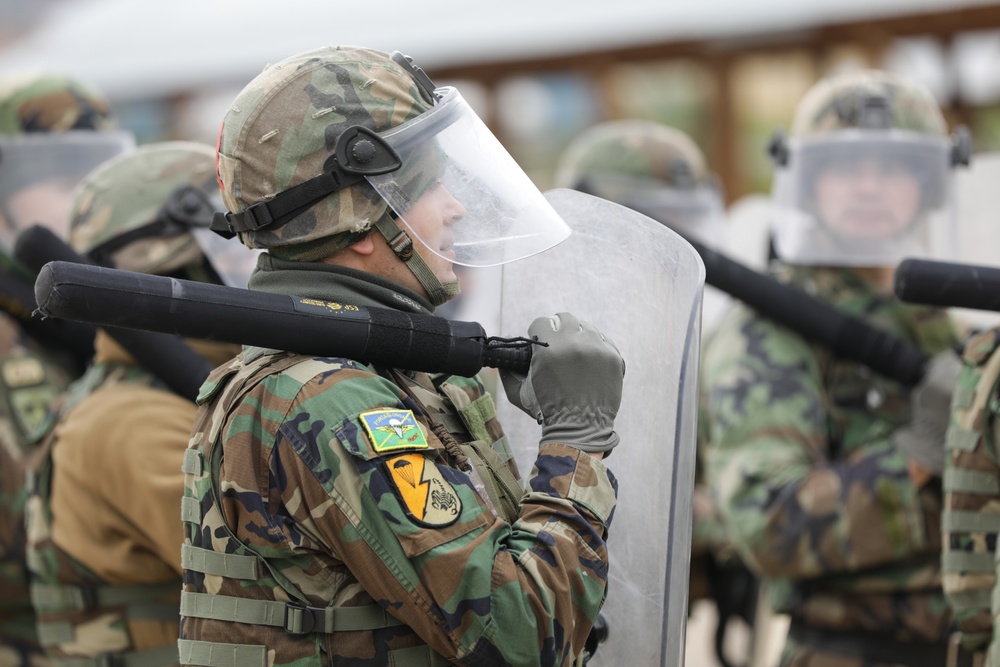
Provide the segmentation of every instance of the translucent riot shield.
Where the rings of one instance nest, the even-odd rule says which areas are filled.
[[[694,248],[665,226],[618,204],[570,190],[552,190],[545,196],[572,229],[571,236],[553,249],[503,266],[500,335],[524,335],[534,318],[566,310],[595,325],[616,343],[626,363],[622,405],[615,424],[622,442],[606,462],[619,481],[619,499],[608,539],[611,562],[608,598],[602,612],[609,625],[608,637],[590,662],[591,667],[632,665],[648,667],[683,665],[691,539],[700,326],[704,267]],[[541,427],[508,403],[500,390],[498,411],[524,477],[531,471]]]
[[[953,261],[971,264],[991,266],[1000,265],[996,250],[1000,247],[1000,228],[997,224],[997,212],[1000,208],[1000,189],[996,188],[1000,180],[1000,153],[975,154],[968,169],[955,170],[955,186],[957,230],[957,252]],[[956,317],[966,325],[978,328],[988,328],[1000,324],[1000,314],[984,311],[953,309]]]

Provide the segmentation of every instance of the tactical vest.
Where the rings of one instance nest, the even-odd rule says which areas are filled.
[[[189,525],[182,551],[185,583],[181,601],[182,629],[179,644],[181,664],[214,667],[262,667],[286,662],[275,655],[272,637],[298,643],[296,665],[324,664],[319,658],[338,633],[390,631],[403,625],[368,596],[368,604],[312,607],[294,580],[312,575],[326,566],[313,556],[296,561],[293,568],[278,569],[266,553],[255,551],[238,539],[226,521],[219,501],[223,434],[249,393],[268,376],[282,374],[302,387],[317,375],[335,370],[330,361],[282,352],[255,350],[214,371],[205,384],[197,402],[202,405],[184,461],[185,487],[181,518]],[[498,424],[492,399],[477,380],[457,377],[433,377],[440,394],[421,388],[397,372],[386,371],[415,402],[438,436],[459,449],[454,456],[467,458],[477,489],[502,519],[512,522],[517,518],[522,486],[510,448]],[[386,662],[395,667],[434,667],[451,663],[425,645],[387,651]],[[284,388],[281,399],[267,405],[269,414],[286,414],[297,393]],[[221,621],[205,626],[198,640],[188,638],[187,626],[192,620]],[[232,643],[234,636],[263,643]],[[261,599],[261,590],[276,600]],[[351,362],[353,369],[372,370]]]
[[[995,539],[1000,530],[1000,514],[993,508],[1000,497],[1000,476],[996,471],[998,465],[996,443],[992,441],[994,423],[1000,411],[1000,354],[994,354],[1000,347],[1000,329],[993,329],[969,339],[963,359],[964,364],[952,398],[952,418],[946,437],[947,454],[954,464],[946,466],[942,486],[950,501],[942,516],[942,529],[947,535],[942,560],[943,572],[948,582],[946,589],[949,602],[960,624],[976,613],[989,614],[992,602],[996,605],[992,582],[995,577]],[[988,632],[972,633],[964,632],[964,643],[971,648],[984,646],[993,636]],[[959,507],[989,507],[988,511],[955,508],[949,499],[960,499]],[[1000,655],[992,655],[990,664],[997,664]]]
[[[51,428],[43,442],[38,465],[29,473],[28,536],[27,565],[32,577],[30,592],[38,623],[39,640],[56,667],[154,667],[178,664],[177,649],[172,645],[136,651],[128,630],[128,621],[175,622],[178,616],[179,580],[157,585],[111,585],[55,544],[52,539],[51,485],[53,470],[53,448],[58,445],[58,428]],[[146,386],[160,386],[154,378],[139,367],[125,364],[94,364],[70,390],[62,409],[63,415],[100,387],[122,382]],[[110,651],[96,649],[94,645],[116,647]]]

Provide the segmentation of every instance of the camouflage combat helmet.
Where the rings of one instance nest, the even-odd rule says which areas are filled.
[[[24,74],[0,79],[0,135],[6,135],[84,130],[104,131],[114,129],[115,125],[109,102],[96,90],[80,82],[67,77],[53,74]]]
[[[201,224],[206,227],[213,208],[208,197],[217,193],[214,169],[214,152],[209,146],[188,142],[164,142],[142,146],[131,153],[117,157],[103,164],[84,179],[76,190],[72,206],[69,237],[70,245],[79,253],[89,255],[98,263],[120,269],[161,275],[170,273],[201,260],[203,251],[190,232],[185,216],[209,215]]]
[[[357,47],[327,47],[298,54],[267,68],[244,88],[234,101],[224,119],[219,140],[217,170],[224,203],[230,212],[241,213],[255,204],[265,202],[323,173],[343,132],[354,125],[379,133],[414,118],[434,106],[418,87],[412,75],[383,52]],[[315,260],[352,244],[387,214],[387,204],[364,178],[290,214],[291,219],[277,228],[240,231],[240,239],[250,248],[263,248],[286,259]]]
[[[586,130],[571,142],[560,159],[556,174],[556,186],[573,188],[626,206],[660,222],[686,237],[714,247],[720,245],[725,232],[723,226],[723,202],[717,180],[709,171],[703,154],[693,140],[680,130],[648,120],[622,120],[602,123]]]
[[[578,189],[588,181],[607,181],[614,177],[629,177],[635,179],[650,179],[660,186],[681,189],[690,189],[704,183],[710,178],[702,152],[688,136],[679,130],[652,121],[638,120],[622,120],[603,123],[590,128],[582,133],[571,142],[560,158],[555,178],[556,186]]]
[[[821,80],[808,91],[797,107],[790,135],[797,137],[814,137],[834,131],[854,128],[867,129],[897,129],[938,136],[946,136],[947,130],[945,120],[932,94],[923,86],[885,71],[875,70],[861,70]]]

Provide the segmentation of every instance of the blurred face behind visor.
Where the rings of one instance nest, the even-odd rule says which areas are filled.
[[[9,251],[17,235],[31,225],[40,224],[50,229],[61,238],[66,238],[73,192],[82,179],[96,167],[113,157],[132,150],[135,144],[133,136],[127,132],[111,131],[98,132],[81,130],[58,133],[33,133],[0,137],[0,245]]]
[[[857,129],[829,133],[821,137],[789,141],[788,163],[775,176],[775,243],[779,257],[791,263],[840,266],[894,266],[905,257],[927,257],[948,253],[953,228],[950,208],[951,146],[948,139],[901,130],[873,130]]]
[[[454,88],[443,88],[436,91],[442,98],[432,108],[414,119],[381,133],[380,137],[398,153],[402,166],[395,171],[366,178],[399,218],[399,222],[432,254],[445,262],[468,266],[492,266],[524,258],[550,248],[566,238],[571,231],[539,191]]]

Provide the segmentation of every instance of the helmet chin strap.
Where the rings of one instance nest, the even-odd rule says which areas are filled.
[[[381,233],[396,256],[404,263],[427,293],[430,301],[435,307],[440,306],[460,293],[459,281],[444,283],[437,277],[414,247],[413,242],[409,234],[396,223],[396,215],[387,207],[386,211],[375,224],[376,228]]]

